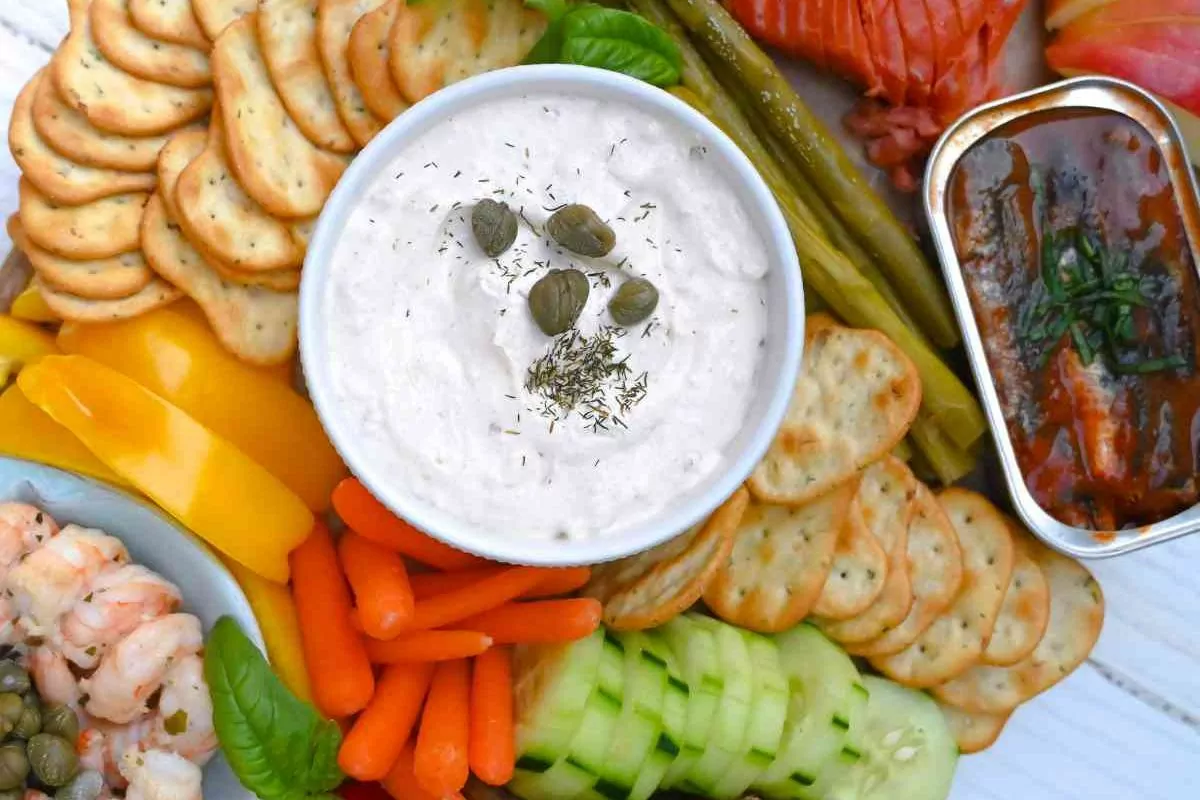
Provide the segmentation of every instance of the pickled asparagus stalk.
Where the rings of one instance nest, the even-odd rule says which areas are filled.
[[[914,239],[869,186],[821,121],[808,110],[768,55],[761,50],[717,0],[666,0],[686,29],[699,40],[744,83],[773,130],[820,193],[886,273],[914,317],[926,321],[924,328],[939,347],[952,347],[959,342],[959,334],[947,296],[938,276],[922,255]]]
[[[793,237],[808,286],[849,326],[878,329],[885,334],[913,360],[922,379],[923,403],[930,420],[960,448],[968,447],[985,433],[985,422],[975,398],[925,341],[922,336],[906,325],[876,288],[844,256],[828,242],[780,168],[756,136],[744,114],[721,87],[663,0],[629,0],[630,6],[672,36],[683,53],[683,87],[671,91],[711,119],[741,148],[759,171],[777,199]]]

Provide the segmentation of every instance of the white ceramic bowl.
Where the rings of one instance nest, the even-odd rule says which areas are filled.
[[[597,563],[630,555],[664,542],[703,519],[741,484],[764,454],[780,424],[790,400],[802,353],[804,309],[800,269],[790,233],[774,198],[753,166],[732,141],[707,119],[666,91],[615,73],[575,66],[538,64],[497,71],[458,83],[413,106],[378,135],[350,166],[324,208],[309,247],[300,294],[300,335],[301,355],[309,391],[330,438],[354,474],[391,510],[428,534],[461,549],[503,562],[543,565],[571,565]],[[411,141],[457,112],[485,102],[547,90],[628,104],[680,125],[704,141],[744,205],[763,240],[769,257],[767,342],[757,392],[739,435],[725,449],[725,467],[670,503],[661,514],[645,522],[597,537],[562,542],[503,537],[478,529],[416,496],[374,463],[347,421],[356,410],[339,405],[331,388],[330,362],[335,357],[326,344],[327,276],[345,223],[370,184]]]
[[[265,652],[261,631],[247,600],[235,579],[205,544],[154,507],[123,492],[91,480],[42,465],[0,457],[0,502],[21,502],[35,505],[50,514],[61,526],[70,523],[101,529],[124,542],[134,562],[152,569],[179,587],[183,596],[183,610],[199,617],[206,635],[221,616],[231,616],[254,643]],[[220,751],[204,770],[204,795],[207,800],[253,800],[254,795],[241,786]]]

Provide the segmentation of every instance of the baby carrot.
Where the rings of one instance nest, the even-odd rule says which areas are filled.
[[[484,565],[487,561],[460,551],[433,539],[397,517],[371,495],[357,479],[347,477],[334,489],[332,500],[336,512],[349,527],[362,536],[392,550],[442,570],[455,570]]]
[[[293,594],[300,625],[302,646],[310,677],[315,705],[328,717],[339,718],[356,713],[367,705],[374,691],[374,677],[362,639],[353,628],[350,621],[352,610],[350,593],[345,583],[332,538],[324,524],[317,522],[308,538],[290,554]]]
[[[339,554],[357,604],[358,617],[366,634],[377,639],[386,639],[395,636],[413,614],[414,600],[405,564],[401,556],[379,545],[353,533],[346,533],[339,542]]]
[[[509,567],[474,584],[458,590],[432,596],[416,603],[413,616],[406,628],[410,630],[422,630],[446,627],[458,621],[496,607],[524,594],[538,584],[544,577],[545,569],[533,567]]]
[[[515,762],[511,657],[508,648],[494,648],[475,658],[472,671],[472,686],[470,700],[470,722],[468,752],[471,771],[483,782],[493,786],[502,786],[512,779]]]
[[[469,722],[470,665],[467,660],[444,661],[437,664],[422,718],[414,752],[414,771],[418,782],[425,790],[438,797],[460,791],[465,785],[469,775],[468,756]]]
[[[462,589],[501,572],[505,567],[498,565],[452,572],[432,572],[413,574],[410,579],[414,595],[419,601],[435,595]],[[589,581],[591,570],[587,567],[545,569],[545,578],[522,596],[528,598],[550,597],[565,594],[580,588]]]
[[[457,791],[446,795],[440,796],[428,792],[419,784],[414,773],[414,753],[412,744],[408,744],[403,749],[400,755],[383,783],[383,787],[394,800],[463,800],[462,794]]]
[[[420,715],[433,675],[433,665],[426,663],[392,665],[383,673],[374,696],[343,741],[338,756],[338,763],[346,774],[363,781],[381,780],[386,777],[402,751]]]
[[[491,646],[492,640],[486,635],[471,631],[455,631],[435,630],[410,633],[388,641],[367,640],[366,645],[367,652],[372,663],[387,664],[441,661],[472,657],[484,652]]]
[[[455,623],[456,628],[481,632],[491,637],[496,644],[568,642],[583,638],[595,631],[600,623],[602,607],[598,601],[590,598],[572,598],[519,603],[508,603]]]

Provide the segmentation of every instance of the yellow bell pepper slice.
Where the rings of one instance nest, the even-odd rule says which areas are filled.
[[[32,285],[24,290],[14,299],[9,313],[18,319],[36,323],[50,323],[59,322],[60,318],[51,310],[38,290]]]
[[[0,315],[0,387],[4,386],[24,365],[34,363],[44,356],[59,352],[53,336],[35,325],[19,320],[7,315]]]
[[[231,560],[223,559],[244,591],[256,616],[263,634],[272,668],[294,695],[304,702],[311,702],[311,685],[301,646],[300,625],[292,595],[286,586],[266,580]]]
[[[0,394],[0,454],[11,457],[40,463],[117,485],[128,486],[128,482],[116,474],[87,449],[77,437],[28,400],[18,386],[14,385]]]
[[[247,454],[297,494],[314,512],[328,509],[333,488],[348,472],[328,439],[311,404],[278,378],[277,371],[250,366],[236,359],[223,348],[205,323],[187,311],[168,307],[125,321],[102,324],[65,323],[57,339],[64,352],[86,356],[117,370],[184,411]]]
[[[268,580],[285,583],[289,576],[288,553],[305,539],[313,524],[313,515],[297,496],[250,457],[179,409],[124,375],[83,356],[49,356],[20,372],[17,383],[28,399],[76,435],[93,454],[215,548]]]

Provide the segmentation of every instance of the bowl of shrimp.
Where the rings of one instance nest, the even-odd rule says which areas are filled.
[[[218,747],[203,667],[204,637],[218,619],[229,615],[264,653],[261,632],[245,595],[221,561],[199,540],[156,509],[126,493],[60,470],[0,457],[0,681],[0,733],[5,727],[3,700],[14,696],[35,710],[40,735],[22,735],[19,726],[0,737],[0,796],[39,800],[62,797],[79,800],[170,798],[174,800],[254,800],[232,774]]]

